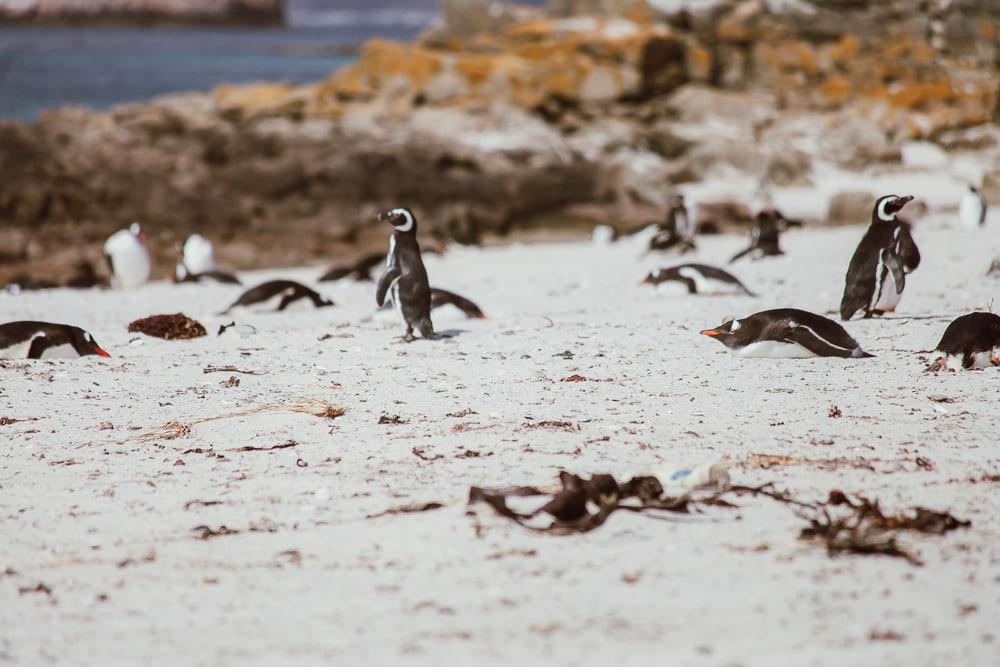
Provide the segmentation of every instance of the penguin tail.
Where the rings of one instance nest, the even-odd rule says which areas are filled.
[[[750,297],[756,298],[760,295],[744,287],[744,291],[746,295]]]
[[[851,357],[854,358],[873,358],[876,356],[869,353],[858,347],[852,352]]]

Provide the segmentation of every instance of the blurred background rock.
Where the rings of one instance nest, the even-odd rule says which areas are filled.
[[[623,229],[659,220],[671,190],[710,181],[745,183],[749,191],[814,187],[827,173],[932,169],[936,155],[969,156],[974,169],[947,177],[984,181],[987,198],[1000,202],[1000,133],[997,128],[1000,49],[1000,4],[958,0],[554,0],[517,4],[484,0],[340,3],[308,0],[280,8],[286,27],[246,32],[199,28],[141,31],[141,40],[231,39],[269,45],[236,80],[256,77],[257,83],[221,83],[193,75],[189,91],[94,111],[76,107],[45,110],[34,122],[0,121],[0,280],[40,261],[69,272],[81,253],[95,255],[108,232],[140,220],[165,271],[174,241],[195,230],[219,240],[221,260],[236,268],[317,261],[384,243],[384,230],[370,222],[376,209],[405,204],[417,210],[426,232],[468,243],[507,237],[551,235],[604,223]],[[178,9],[170,23],[200,21],[208,6],[234,8],[233,23],[274,15],[278,2],[192,3],[180,1],[0,2],[0,17],[16,6],[106,6],[120,24],[134,7],[138,21],[151,21],[150,7]],[[832,223],[867,222],[856,187],[837,194],[824,190],[813,219]],[[47,39],[22,13],[1,35]],[[17,54],[3,53],[5,78],[18,67]],[[711,220],[716,228],[740,221]]]

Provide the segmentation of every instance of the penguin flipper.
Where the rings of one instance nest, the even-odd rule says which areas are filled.
[[[901,261],[903,269],[907,272],[911,272],[918,268],[921,260],[921,256],[918,248],[913,238],[908,225],[901,229],[896,249],[896,253]]]
[[[740,259],[748,254],[756,247],[752,244],[746,248],[729,259],[729,263],[732,263]]]
[[[822,338],[807,327],[789,326],[782,337],[782,342],[798,344],[819,356],[850,358],[854,356],[854,350],[859,348],[846,349],[837,346]]]
[[[376,306],[381,307],[384,305],[386,296],[393,283],[401,278],[401,273],[398,267],[393,267],[388,268],[379,279],[376,289]]]
[[[894,254],[890,254],[885,263],[887,269],[891,272],[895,285],[896,293],[901,295],[905,286],[905,271],[902,265],[901,258]]]

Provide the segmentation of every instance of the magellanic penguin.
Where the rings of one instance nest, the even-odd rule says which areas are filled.
[[[413,213],[405,208],[396,208],[379,215],[379,220],[388,222],[394,228],[390,240],[385,271],[378,281],[376,292],[376,303],[380,308],[385,302],[388,293],[406,328],[403,340],[408,343],[414,340],[413,331],[415,327],[425,340],[435,336],[430,315],[431,307],[431,293],[416,236],[417,222]]]
[[[658,230],[655,236],[649,241],[649,251],[655,251],[677,249],[680,254],[695,250],[695,223],[688,212],[683,195],[677,194],[670,197],[669,208],[666,220],[658,226]]]
[[[761,211],[757,214],[751,229],[749,246],[729,259],[730,264],[747,255],[754,259],[770,256],[779,256],[784,254],[780,247],[780,234],[791,227],[801,226],[801,222],[789,220],[779,211],[770,207]]]
[[[90,355],[110,357],[108,353],[99,346],[91,334],[78,327],[69,325],[32,321],[18,321],[0,325],[0,359],[33,359],[72,358]]]
[[[667,281],[675,281],[685,285],[690,294],[716,295],[729,294],[744,294],[750,296],[757,296],[747,288],[733,275],[721,269],[703,264],[690,263],[667,268],[663,268],[650,272],[641,284],[658,285]]]
[[[266,307],[274,306],[274,310],[283,312],[291,303],[304,298],[310,300],[316,308],[335,306],[334,302],[322,296],[308,287],[297,282],[289,280],[273,280],[261,284],[246,291],[231,305],[225,310],[220,313],[220,315],[228,314],[233,308],[260,305]]]
[[[987,205],[978,188],[970,184],[967,190],[964,194],[960,202],[959,211],[959,222],[962,227],[968,229],[975,229],[985,224],[987,209]]]
[[[143,242],[144,238],[138,223],[133,223],[128,230],[121,230],[109,237],[104,246],[104,253],[108,261],[112,275],[111,284],[113,288],[124,289],[130,289],[138,287],[146,283],[150,274],[151,264],[149,254]]]
[[[887,195],[878,199],[873,209],[871,223],[850,261],[840,311],[842,320],[849,320],[860,312],[867,318],[895,310],[905,286],[905,275],[916,269],[920,261],[919,251],[911,235],[909,223],[897,220],[897,213],[914,197],[906,196]]]
[[[975,312],[958,317],[949,324],[935,349],[940,355],[927,369],[936,370],[980,369],[992,366],[1000,366],[1000,359],[995,352],[1000,346],[1000,315],[984,312]]]
[[[747,358],[797,358],[830,357],[854,358],[871,357],[838,323],[819,315],[798,309],[785,308],[763,311],[741,319],[729,320],[714,328],[702,331],[703,335],[713,337],[739,356]]]
[[[320,282],[335,281],[345,278],[351,278],[357,281],[363,281],[372,280],[371,271],[385,260],[386,256],[384,253],[376,253],[363,256],[354,262],[338,265],[331,266],[319,279]]]

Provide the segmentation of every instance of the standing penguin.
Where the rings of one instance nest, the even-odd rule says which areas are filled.
[[[978,188],[970,184],[967,191],[964,194],[961,200],[959,210],[959,221],[961,226],[966,229],[975,229],[985,224],[985,220],[987,211],[987,205]]]
[[[758,213],[751,228],[750,243],[748,247],[732,257],[729,261],[731,263],[749,254],[753,260],[768,256],[779,256],[784,254],[780,247],[780,233],[795,225],[801,227],[801,222],[789,220],[779,211],[773,208],[765,208]]]
[[[866,319],[895,310],[905,286],[905,274],[916,269],[920,261],[920,254],[912,237],[909,223],[897,220],[897,213],[914,197],[906,196],[886,195],[878,199],[873,209],[871,224],[852,257],[846,276],[846,282],[840,310],[842,320],[849,320],[861,311]]]
[[[670,207],[665,222],[659,225],[657,233],[649,242],[649,250],[666,250],[676,247],[681,254],[697,249],[694,242],[694,222],[689,215],[683,195],[677,194],[670,198]]]
[[[132,223],[128,230],[121,230],[109,237],[104,246],[104,252],[109,264],[112,274],[111,284],[113,288],[122,289],[130,289],[138,287],[146,283],[150,274],[151,264],[149,254],[144,244],[144,238],[139,223]]]
[[[385,271],[378,281],[376,291],[376,303],[380,308],[385,302],[388,294],[406,327],[403,342],[411,342],[415,340],[412,329],[416,328],[425,340],[435,336],[430,316],[431,306],[431,292],[416,236],[417,222],[413,213],[407,208],[396,208],[379,215],[378,219],[390,223],[394,229],[390,239]]]
[[[34,359],[71,358],[90,355],[109,357],[108,353],[99,346],[90,333],[76,326],[34,321],[18,321],[0,325],[0,359]]]
[[[189,275],[215,271],[214,250],[211,241],[196,233],[189,236],[180,249],[181,261],[177,266],[175,274],[178,281],[182,281]]]

